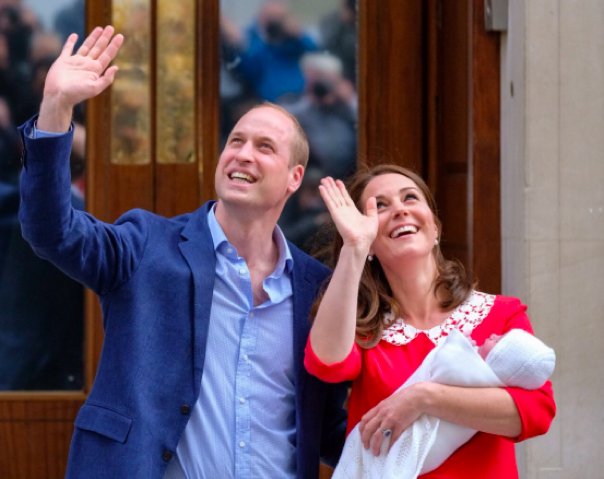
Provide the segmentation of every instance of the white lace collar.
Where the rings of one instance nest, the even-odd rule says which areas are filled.
[[[419,330],[412,326],[405,323],[402,318],[397,319],[391,326],[383,330],[382,339],[394,345],[399,346],[404,345],[409,343],[421,333],[425,334],[431,341],[438,345],[442,339],[446,337],[452,329],[456,328],[463,333],[471,333],[475,327],[479,325],[489,313],[494,303],[495,295],[491,295],[475,291],[473,291],[467,300],[457,307],[453,313],[440,325],[427,330]],[[384,315],[384,322],[389,325],[394,319],[393,313],[388,313]]]

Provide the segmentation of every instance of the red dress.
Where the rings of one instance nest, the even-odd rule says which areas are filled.
[[[305,365],[310,373],[327,382],[353,381],[349,407],[348,434],[360,420],[363,415],[397,390],[419,366],[430,351],[454,328],[470,334],[479,346],[493,333],[502,334],[511,329],[518,328],[533,333],[524,305],[516,298],[473,292],[468,300],[458,307],[442,325],[426,331],[417,330],[400,319],[384,331],[381,341],[372,349],[362,349],[355,343],[351,352],[345,360],[340,363],[327,366],[316,357],[309,341],[306,348]],[[548,429],[556,410],[550,381],[537,390],[530,391],[518,388],[504,388],[511,396],[519,411],[522,423],[522,431],[519,437],[514,439],[480,432],[455,452],[438,469],[419,477],[432,479],[441,478],[475,478],[504,479],[517,478],[518,474],[515,456],[514,443],[545,433]]]

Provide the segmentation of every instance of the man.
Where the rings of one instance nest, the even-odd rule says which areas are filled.
[[[346,391],[317,381],[305,372],[302,359],[309,328],[308,315],[315,293],[329,271],[285,241],[275,224],[287,199],[300,185],[309,148],[298,125],[278,107],[264,106],[252,110],[237,123],[220,158],[215,179],[219,199],[191,213],[169,220],[138,209],[127,213],[111,226],[70,208],[68,158],[71,139],[70,114],[74,105],[100,93],[111,84],[118,67],[108,67],[124,40],[109,27],[95,29],[73,56],[76,34],[69,37],[61,55],[48,73],[40,115],[20,128],[25,144],[21,215],[23,234],[39,255],[48,259],[100,295],[106,339],[93,389],[75,421],[67,478],[241,478],[246,477],[317,478],[320,455],[333,464],[342,450],[344,418],[341,406]]]

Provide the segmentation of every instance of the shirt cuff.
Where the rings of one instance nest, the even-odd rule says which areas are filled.
[[[42,130],[38,130],[37,127],[37,121],[34,125],[32,132],[32,137],[30,137],[34,139],[45,138],[51,138],[63,136],[69,134],[73,129],[73,122],[70,126],[70,129],[66,132],[64,133],[48,132]]]

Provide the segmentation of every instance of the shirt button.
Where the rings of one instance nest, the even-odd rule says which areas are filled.
[[[232,248],[228,248],[227,251],[229,254],[233,253],[233,249]]]
[[[173,457],[173,453],[169,451],[164,451],[163,456],[162,454],[162,459],[167,462],[168,461]]]
[[[241,448],[245,447],[245,442],[243,441],[242,440],[239,444],[239,445]]]
[[[184,415],[186,415],[190,413],[190,407],[187,405],[182,405],[180,408],[180,412]]]
[[[242,274],[242,275],[246,273],[246,270],[242,268],[238,271]]]
[[[248,355],[244,354],[243,356],[243,360],[247,362],[249,359]]]
[[[241,397],[239,400],[240,403],[243,404],[244,404],[246,400],[244,399],[246,398]]]

